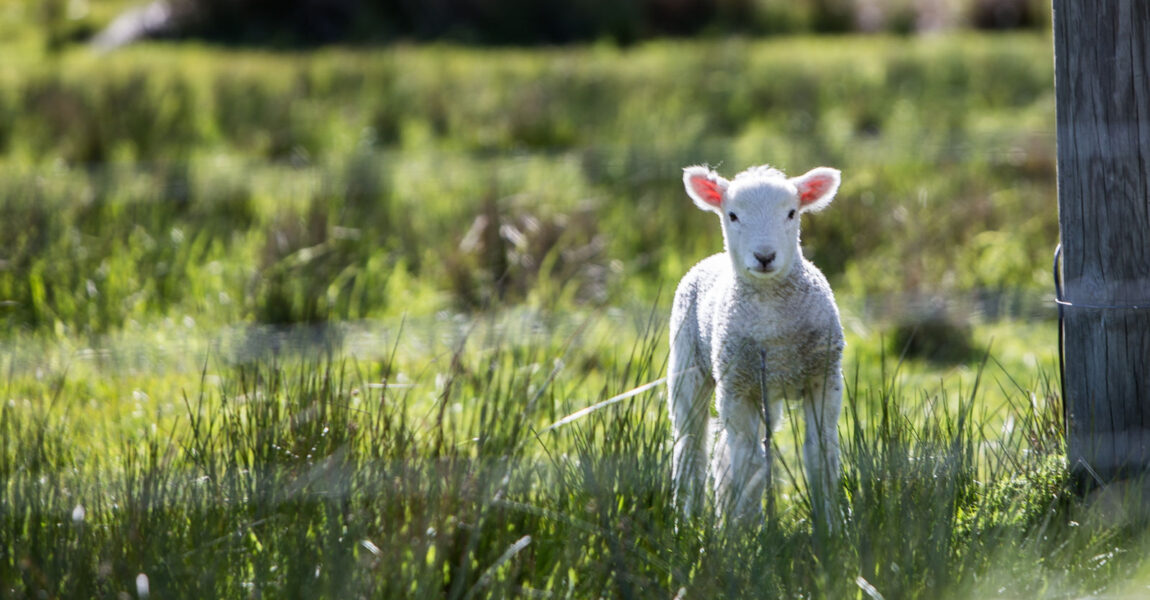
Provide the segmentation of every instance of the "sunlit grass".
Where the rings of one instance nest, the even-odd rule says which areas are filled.
[[[7,402],[0,417],[4,541],[0,570],[8,592],[111,597],[145,573],[155,595],[229,597],[306,591],[314,597],[403,594],[418,597],[502,596],[530,593],[565,596],[706,594],[712,597],[744,597],[748,594],[854,596],[863,582],[889,597],[1051,597],[1124,589],[1141,573],[1141,516],[1109,520],[1067,491],[1059,415],[1047,380],[1002,390],[1010,397],[1002,416],[989,412],[984,398],[1005,375],[995,364],[971,365],[979,386],[942,384],[937,391],[908,386],[889,357],[883,379],[849,372],[843,421],[844,475],[838,534],[813,530],[795,446],[802,424],[788,419],[776,437],[781,466],[774,491],[776,515],[765,522],[721,525],[709,514],[677,525],[670,503],[668,429],[661,386],[546,430],[575,411],[659,378],[666,364],[662,323],[633,324],[633,341],[619,345],[619,322],[591,320],[566,328],[452,327],[452,336],[407,329],[364,356],[313,349],[229,365],[216,358],[171,386],[158,381],[134,398],[142,412],[79,427],[75,424],[97,414],[67,403],[84,394],[82,370],[40,383],[43,397]],[[436,338],[420,372],[398,366],[406,350]],[[106,385],[128,387],[141,383],[127,375]],[[30,380],[15,386],[28,396],[37,386]]]

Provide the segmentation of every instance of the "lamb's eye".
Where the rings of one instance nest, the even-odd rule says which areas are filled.
[[[738,218],[735,213],[729,211],[728,216],[730,221],[733,222],[737,222]]]
[[[789,219],[789,220],[794,218],[796,214],[796,212],[793,208],[789,213],[787,218]]]

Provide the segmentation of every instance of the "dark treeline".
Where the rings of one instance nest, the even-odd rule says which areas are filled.
[[[607,40],[623,44],[653,37],[723,33],[764,34],[813,32],[888,31],[903,33],[940,28],[971,27],[993,29],[1047,26],[1049,10],[1036,0],[966,0],[960,3],[844,0],[154,0],[151,13],[141,9],[134,12],[140,23],[128,37],[192,37],[239,44],[310,45],[337,42],[367,43],[439,40],[481,44],[559,44],[592,40]]]
[[[604,37],[624,43],[649,36],[694,34],[708,27],[733,28],[754,17],[753,0],[287,0],[172,0],[181,3],[192,35],[235,41],[258,40],[276,36],[286,42],[319,43],[342,40],[365,41],[388,41],[396,39],[434,40],[443,39],[486,44],[564,43]]]

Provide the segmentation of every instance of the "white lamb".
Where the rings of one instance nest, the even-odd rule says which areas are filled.
[[[799,239],[799,214],[827,207],[840,185],[840,171],[822,166],[794,179],[767,165],[748,169],[729,181],[705,167],[694,166],[684,169],[685,190],[699,208],[719,214],[726,251],[703,260],[684,276],[676,291],[670,325],[669,400],[674,439],[673,474],[675,502],[684,514],[693,515],[706,485],[711,393],[715,392],[718,434],[711,457],[710,474],[714,487],[716,509],[721,514],[744,516],[758,514],[765,486],[771,479],[769,443],[771,424],[778,423],[784,400],[802,399],[806,425],[803,455],[815,512],[824,511],[824,522],[830,522],[833,495],[840,471],[837,424],[842,402],[841,359],[844,343],[836,302],[823,274],[802,256]]]

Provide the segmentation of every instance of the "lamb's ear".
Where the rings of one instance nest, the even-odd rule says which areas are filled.
[[[839,170],[826,167],[817,167],[803,175],[790,179],[791,183],[797,188],[800,208],[800,212],[817,211],[823,209],[830,203],[838,189],[841,181],[841,174]]]
[[[717,212],[721,210],[721,205],[725,198],[729,182],[715,172],[705,167],[699,166],[692,166],[684,169],[683,181],[688,195],[700,209]]]

